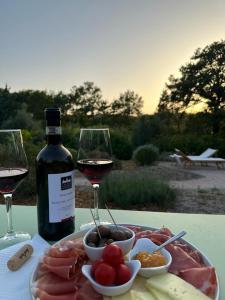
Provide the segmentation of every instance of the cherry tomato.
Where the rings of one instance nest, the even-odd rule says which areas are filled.
[[[119,285],[123,284],[129,281],[132,275],[132,274],[129,268],[124,264],[121,264],[117,266],[116,271],[116,283]]]
[[[103,251],[102,257],[104,260],[106,262],[113,266],[115,266],[119,264],[124,263],[123,254],[121,249],[118,245],[114,244],[110,244],[106,246]]]
[[[114,268],[110,265],[106,263],[100,263],[96,268],[94,275],[96,282],[102,285],[111,285],[115,283],[116,276],[116,272]]]
[[[93,264],[91,270],[92,275],[94,276],[95,272],[95,271],[99,265],[100,264],[104,262],[104,260],[102,259],[98,259],[100,260],[96,260]]]

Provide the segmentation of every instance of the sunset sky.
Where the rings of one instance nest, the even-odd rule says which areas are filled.
[[[92,81],[101,89],[105,99],[111,101],[128,89],[133,90],[144,98],[144,113],[153,113],[158,103],[161,92],[170,74],[178,74],[179,67],[187,62],[198,47],[202,48],[211,43],[225,38],[225,0],[76,0],[6,0],[0,2],[0,87],[4,87],[7,82],[12,91],[26,89],[45,89],[49,91],[60,91],[69,92],[73,85],[79,85],[86,81]]]

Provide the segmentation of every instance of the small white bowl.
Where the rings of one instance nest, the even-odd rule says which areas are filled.
[[[138,274],[144,277],[150,277],[154,275],[157,275],[162,273],[167,272],[168,269],[172,262],[172,257],[168,251],[164,248],[159,251],[165,256],[167,262],[165,265],[157,267],[154,267],[140,268]],[[158,246],[157,245],[147,238],[142,238],[138,240],[137,241],[134,247],[131,251],[129,255],[129,259],[130,261],[134,259],[137,253],[140,252],[145,251],[150,252],[156,248]]]
[[[120,295],[128,291],[131,287],[134,281],[141,266],[141,264],[139,260],[134,260],[132,261],[124,263],[128,266],[132,273],[132,276],[130,280],[126,283],[121,285],[109,286],[105,286],[97,283],[93,278],[91,274],[91,270],[92,266],[90,265],[83,265],[82,268],[82,272],[84,275],[90,282],[93,288],[99,293],[106,296],[115,296]]]
[[[90,260],[93,261],[100,259],[102,256],[103,251],[105,247],[106,246],[100,247],[94,247],[88,246],[86,240],[89,233],[95,230],[95,228],[90,230],[84,235],[83,242],[85,250]],[[123,253],[123,255],[125,255],[132,249],[135,239],[135,233],[131,230],[123,226],[121,226],[117,225],[118,229],[125,230],[129,231],[132,235],[132,237],[126,240],[118,241],[113,242],[112,244],[114,244],[118,245],[121,249]],[[108,227],[115,227],[115,225],[111,224],[109,225],[106,226]]]

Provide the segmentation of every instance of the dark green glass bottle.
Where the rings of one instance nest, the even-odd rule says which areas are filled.
[[[59,108],[45,108],[46,126],[46,133],[47,145],[38,153],[36,160],[36,173],[37,197],[38,233],[45,239],[51,241],[56,241],[74,232],[75,226],[75,196],[74,173],[74,163],[71,153],[62,145],[61,138],[61,114]]]

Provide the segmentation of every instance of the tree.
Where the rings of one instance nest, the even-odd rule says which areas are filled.
[[[106,111],[108,107],[106,102],[107,101],[103,100],[101,89],[96,86],[95,86],[93,82],[84,82],[84,84],[78,87],[77,86],[73,86],[71,90],[70,97],[70,102],[71,106],[70,113],[74,115],[76,115],[76,117],[82,116],[88,116],[93,117],[96,115],[103,113],[103,111]]]
[[[158,111],[163,111],[167,110],[172,111],[184,111],[188,108],[194,105],[201,104],[205,111],[212,113],[214,122],[212,127],[213,133],[218,133],[223,116],[223,112],[225,108],[225,41],[223,41],[213,43],[207,46],[203,49],[197,49],[191,58],[190,62],[180,68],[181,77],[177,78],[173,76],[169,76],[169,83],[166,84],[166,87],[161,96],[158,107]]]
[[[120,94],[119,98],[113,101],[111,105],[111,113],[113,114],[125,116],[138,116],[141,114],[141,110],[143,106],[143,102],[142,97],[137,94],[136,95],[134,91],[127,90],[127,91],[121,94]]]
[[[17,109],[19,109],[20,105],[21,104],[17,103],[16,98],[14,94],[10,92],[10,88],[6,85],[5,88],[0,88],[0,108],[1,106],[0,113],[0,125],[8,119],[8,118],[16,113]]]
[[[5,129],[14,128],[19,128],[24,129],[33,130],[37,128],[40,128],[41,126],[40,122],[33,119],[33,114],[28,112],[27,111],[27,105],[24,103],[23,102],[20,109],[19,109],[6,120],[1,124],[2,128],[7,128]]]

